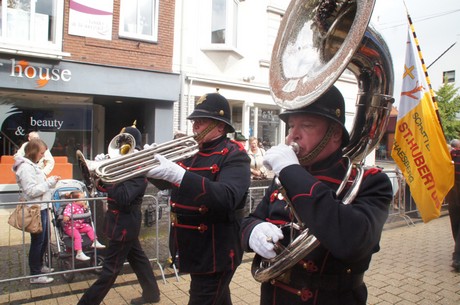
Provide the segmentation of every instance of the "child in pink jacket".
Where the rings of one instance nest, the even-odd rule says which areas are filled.
[[[72,219],[72,214],[74,218],[76,215],[85,213],[87,209],[87,200],[80,200],[85,197],[85,194],[81,191],[74,191],[70,193],[70,198],[80,199],[75,201],[68,204],[67,205],[63,213],[64,217],[63,218],[64,225],[63,229],[65,233],[69,236],[74,237],[74,248],[76,252],[76,260],[86,261],[90,259],[82,250],[82,238],[80,233],[86,233],[90,240],[93,242],[92,245],[93,248],[105,248],[105,246],[101,244],[95,239],[95,235],[93,227],[83,219],[76,219]]]

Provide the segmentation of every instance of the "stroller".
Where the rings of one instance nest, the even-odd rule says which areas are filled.
[[[98,250],[91,247],[92,242],[85,233],[81,233],[82,237],[82,250],[86,255],[92,258],[87,261],[79,261],[75,259],[75,252],[73,248],[73,242],[72,237],[64,233],[63,217],[63,213],[66,206],[70,201],[54,201],[51,205],[51,223],[53,224],[56,244],[53,247],[53,257],[57,258],[60,270],[72,270],[79,267],[90,267],[95,265],[100,266],[104,263],[103,250]],[[89,198],[89,193],[84,183],[77,180],[69,179],[59,180],[56,185],[52,194],[52,200],[66,199],[66,196],[73,191],[82,191]],[[87,222],[94,228],[91,210],[92,204],[85,214],[74,215],[72,219],[83,219]],[[69,283],[73,281],[76,272],[63,273],[64,279]],[[94,271],[100,273],[100,267]]]

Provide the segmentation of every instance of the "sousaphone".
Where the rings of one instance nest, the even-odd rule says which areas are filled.
[[[352,185],[343,198],[344,205],[350,203],[355,197],[362,179],[364,159],[378,144],[386,129],[393,101],[393,69],[390,53],[385,42],[379,34],[369,26],[375,0],[344,0],[340,1],[322,0],[292,0],[283,18],[273,50],[270,69],[270,90],[276,104],[283,108],[296,109],[310,105],[332,86],[347,68],[356,77],[359,90],[357,98],[355,118],[348,145],[344,149],[344,155],[349,161],[349,170],[337,191],[338,195],[342,192],[350,177],[353,168],[357,173]],[[265,282],[281,275],[297,263],[319,245],[319,241],[305,228],[290,201],[286,198],[292,214],[296,216],[291,228],[297,237],[285,248],[279,244],[275,245],[276,257],[272,259],[263,259],[257,255],[253,263],[252,272],[256,281]]]

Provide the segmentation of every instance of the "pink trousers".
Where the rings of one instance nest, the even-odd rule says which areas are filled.
[[[78,229],[74,227],[72,231],[72,228],[64,229],[64,231],[67,235],[71,237],[73,236],[74,238],[74,247],[75,251],[82,250],[82,238],[80,233],[86,233],[90,240],[94,242],[95,236],[94,231],[92,227],[88,225],[89,226],[84,226]]]

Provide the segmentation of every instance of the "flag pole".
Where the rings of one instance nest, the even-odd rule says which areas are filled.
[[[432,101],[434,105],[436,115],[442,131],[445,138],[445,135],[438,108],[437,100],[436,100],[435,96],[428,73],[419,43],[412,20],[409,14],[405,1],[403,1],[406,10],[406,14],[409,24],[410,28],[417,50],[418,55],[421,62],[425,78],[429,88],[428,87],[431,97]]]

